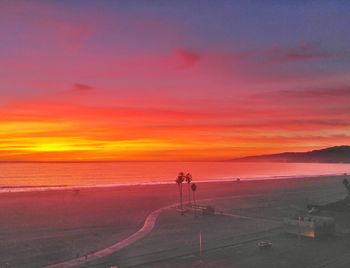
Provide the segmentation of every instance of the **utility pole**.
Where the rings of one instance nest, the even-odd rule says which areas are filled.
[[[301,218],[299,215],[298,220],[298,226],[299,232],[297,233],[299,233],[298,237],[300,241],[301,237]]]
[[[199,235],[199,247],[200,259],[202,256],[202,233],[200,230]]]

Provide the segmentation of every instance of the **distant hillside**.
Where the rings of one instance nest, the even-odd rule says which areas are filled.
[[[323,149],[319,150],[315,150],[307,152],[287,152],[283,153],[266,155],[252,156],[241,158],[234,159],[231,161],[244,162],[278,162],[311,163],[350,163],[350,146],[344,146],[337,146]]]

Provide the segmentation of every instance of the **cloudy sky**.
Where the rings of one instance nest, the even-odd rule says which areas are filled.
[[[346,1],[115,1],[0,1],[0,160],[218,160],[256,154],[286,151],[300,151],[350,143],[350,4]]]

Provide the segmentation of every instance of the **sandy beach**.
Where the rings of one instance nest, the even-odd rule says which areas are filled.
[[[282,180],[199,183],[196,200],[201,204],[214,206],[217,210],[227,214],[246,216],[262,220],[252,220],[227,216],[200,217],[195,218],[189,213],[182,216],[174,209],[170,209],[161,214],[154,229],[150,234],[124,249],[100,259],[87,263],[82,267],[107,267],[112,264],[116,264],[120,267],[164,267],[166,261],[168,267],[191,267],[198,262],[197,249],[198,231],[202,232],[206,250],[203,254],[204,265],[210,267],[219,261],[224,261],[223,265],[231,265],[230,258],[220,256],[229,250],[231,244],[236,244],[240,241],[253,241],[267,235],[276,236],[275,230],[279,230],[279,221],[297,208],[304,208],[309,201],[321,203],[343,198],[345,194],[343,187],[340,183],[341,177],[326,177],[319,177]],[[111,188],[85,189],[77,193],[71,190],[1,194],[0,199],[1,228],[0,239],[1,264],[9,263],[13,267],[42,267],[78,257],[107,247],[126,238],[141,228],[147,215],[157,209],[178,202],[178,189],[176,184],[170,185],[128,186]],[[246,267],[243,252],[239,258],[243,264],[236,267]],[[184,184],[184,201],[187,202],[187,185]],[[256,250],[255,244],[249,248]],[[184,257],[174,258],[179,255]]]

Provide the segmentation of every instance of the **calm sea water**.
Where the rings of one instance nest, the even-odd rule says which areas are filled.
[[[287,178],[305,176],[336,174],[350,173],[350,164],[337,164],[271,163],[241,163],[219,162],[118,162],[114,163],[0,163],[0,191],[16,191],[23,190],[27,187],[38,187],[42,188],[53,187],[97,186],[135,184],[156,183],[167,183],[175,181],[178,171],[191,172],[195,181],[245,179],[262,179]]]

